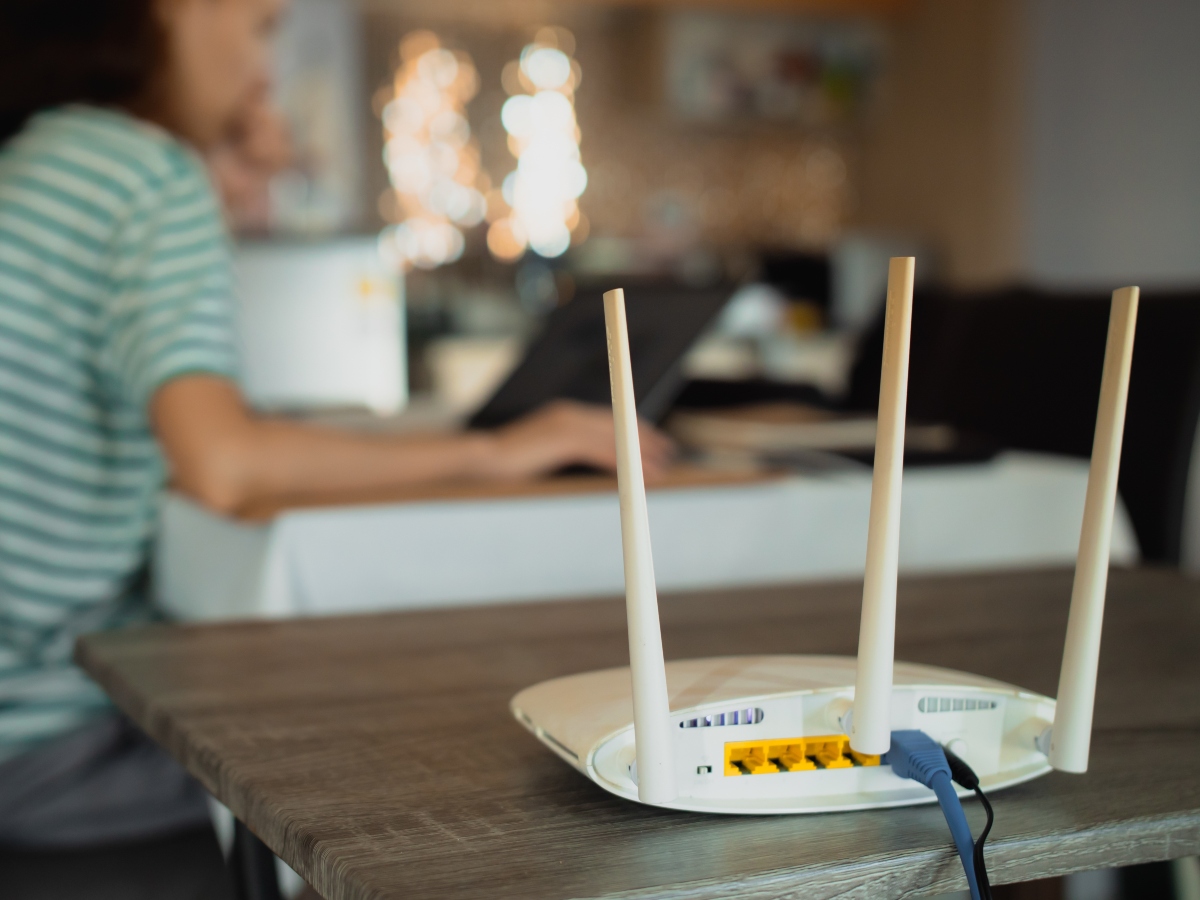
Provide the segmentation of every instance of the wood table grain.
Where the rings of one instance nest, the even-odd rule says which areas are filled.
[[[650,809],[614,798],[562,763],[510,718],[507,703],[516,690],[549,677],[626,663],[622,601],[601,599],[403,614],[193,626],[156,626],[84,637],[76,656],[124,710],[329,900],[380,898],[751,898],[906,897],[962,888],[964,881],[937,807],[786,817],[718,817]],[[996,883],[1200,853],[1200,585],[1168,570],[1113,571],[1110,587],[1090,771],[1081,777],[1056,773],[995,795],[997,819],[987,858]],[[1056,688],[1071,573],[1050,571],[903,580],[899,593],[898,658],[964,669],[1052,694]],[[857,637],[859,584],[841,583],[668,596],[661,601],[667,658],[764,652],[854,653]],[[982,814],[972,801],[967,812],[977,830]]]

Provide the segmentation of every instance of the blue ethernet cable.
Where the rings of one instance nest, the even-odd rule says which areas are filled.
[[[950,768],[942,746],[919,730],[892,731],[890,749],[881,762],[890,765],[895,775],[912,779],[934,791],[947,823],[959,855],[973,900],[981,900],[981,893],[974,865],[974,841],[960,801],[953,786]]]

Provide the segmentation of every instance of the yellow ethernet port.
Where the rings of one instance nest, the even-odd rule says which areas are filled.
[[[849,768],[855,766],[880,766],[880,756],[857,753],[850,749],[848,735],[826,735],[810,737],[731,742],[725,744],[725,759],[724,772],[726,776],[747,774],[751,775],[812,770]]]

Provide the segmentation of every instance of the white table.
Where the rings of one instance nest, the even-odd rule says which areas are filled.
[[[465,499],[289,510],[260,525],[214,515],[176,493],[165,496],[155,562],[155,594],[168,611],[184,620],[328,614],[612,594],[624,589],[616,493],[484,499]],[[859,576],[863,572],[871,475],[866,468],[738,485],[650,491],[649,510],[657,578],[661,591]],[[900,562],[904,572],[940,572],[1069,564],[1075,559],[1088,470],[1085,461],[1007,452],[989,463],[906,470],[903,492]],[[1118,505],[1112,547],[1113,562],[1135,563],[1139,553],[1127,513]]]

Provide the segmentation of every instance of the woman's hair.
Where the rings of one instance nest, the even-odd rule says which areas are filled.
[[[39,110],[73,102],[104,105],[125,103],[140,97],[159,68],[163,53],[163,38],[155,11],[155,0],[0,0],[0,143],[17,133],[31,116]]]

